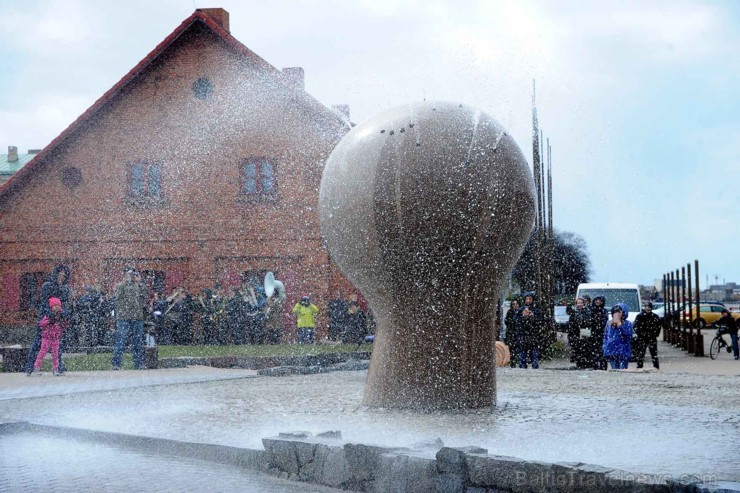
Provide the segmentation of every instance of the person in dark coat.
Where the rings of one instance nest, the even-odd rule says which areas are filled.
[[[535,303],[535,297],[533,292],[524,293],[524,304],[519,310],[517,319],[518,335],[517,341],[519,348],[518,358],[519,368],[527,368],[528,363],[531,363],[533,369],[538,369],[543,334],[542,333],[543,324],[542,313],[538,306]]]
[[[347,314],[349,307],[348,303],[344,300],[340,291],[337,291],[335,298],[328,303],[327,309],[329,320],[329,340],[336,341],[343,339],[343,335],[347,329],[346,325],[348,321]]]
[[[80,343],[84,346],[96,346],[98,341],[97,332],[97,326],[99,305],[100,299],[93,286],[89,285],[84,287],[84,294],[78,299],[76,309],[79,321],[79,333]]]
[[[649,349],[654,368],[659,370],[659,362],[657,350],[657,339],[661,330],[661,322],[659,317],[651,311],[653,307],[652,302],[648,302],[643,310],[637,316],[634,323],[634,329],[637,336],[636,346],[634,352],[637,368],[643,368],[646,349]]]
[[[358,344],[364,341],[364,338],[366,334],[366,318],[357,301],[356,295],[353,295],[348,304],[347,312],[345,316],[345,329],[341,339],[344,344]]]
[[[201,296],[198,297],[198,303],[197,308],[201,317],[201,324],[203,331],[205,345],[215,345],[217,341],[217,335],[216,331],[217,327],[216,302],[213,292],[210,288],[205,288]]]
[[[264,343],[264,328],[266,304],[266,298],[261,287],[255,288],[247,286],[247,309],[246,313],[247,327],[247,340],[248,344],[254,344],[258,345]]]
[[[241,345],[245,344],[246,332],[246,315],[247,303],[239,288],[234,288],[232,296],[229,299],[226,306],[226,314],[227,324],[231,333],[233,345]]]
[[[740,359],[740,353],[738,343],[738,328],[737,321],[733,318],[731,314],[726,308],[721,311],[721,318],[716,321],[715,324],[719,329],[719,334],[729,334],[731,339],[731,344],[734,355],[734,359],[736,360]]]
[[[607,370],[607,361],[603,354],[603,343],[604,331],[609,318],[609,314],[606,308],[606,298],[600,295],[594,297],[592,303],[591,310],[592,324],[591,322],[592,336],[592,343],[587,349],[590,355],[591,360],[591,364],[594,369]]]
[[[590,311],[585,305],[583,298],[577,298],[575,307],[572,311],[569,319],[568,330],[568,340],[577,369],[594,368],[593,357],[593,353],[594,339],[593,334],[592,319]],[[602,341],[598,340],[599,345]]]
[[[508,347],[512,356],[510,359],[510,365],[512,368],[516,367],[517,363],[518,348],[517,341],[518,330],[516,325],[516,321],[520,307],[519,300],[515,299],[511,301],[509,310],[508,310],[504,320],[505,327],[504,342]]]
[[[43,331],[39,324],[44,316],[51,319],[53,315],[49,303],[49,298],[56,298],[60,300],[62,305],[61,315],[56,315],[61,319],[61,323],[64,329],[69,324],[71,315],[71,305],[70,292],[68,284],[70,276],[70,270],[68,266],[61,264],[55,266],[47,280],[43,283],[37,310],[36,334],[32,344],[29,350],[29,354],[24,369],[26,374],[30,376],[33,372],[35,361],[38,353],[41,347]],[[64,345],[62,342],[59,349],[59,373],[63,374],[66,370],[63,359]]]
[[[167,312],[168,305],[167,301],[160,292],[155,291],[151,304],[151,308],[154,333],[155,333],[160,345],[172,345],[172,335],[170,331],[171,326],[166,323],[165,311]]]

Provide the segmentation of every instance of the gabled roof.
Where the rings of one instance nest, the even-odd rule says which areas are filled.
[[[148,67],[172,44],[195,23],[200,22],[207,26],[230,46],[252,62],[259,68],[287,86],[293,85],[282,72],[270,64],[236,39],[215,20],[201,10],[197,10],[185,20],[117,83],[105,93],[48,145],[0,187],[0,202],[27,177],[31,175],[40,162],[79,128],[107,103],[120,93],[125,86]],[[335,119],[338,127],[347,127],[347,123],[338,115],[304,91],[297,91],[308,106],[317,111],[321,111]]]

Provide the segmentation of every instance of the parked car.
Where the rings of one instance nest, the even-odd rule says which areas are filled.
[[[708,325],[712,324],[721,318],[721,311],[727,309],[724,304],[717,302],[702,302],[701,301],[697,317],[697,307],[693,305],[690,311],[688,310],[688,306],[684,305],[681,309],[684,319],[687,323],[692,318],[697,327],[704,328]],[[731,314],[736,320],[740,320],[740,313],[735,312],[731,312]]]
[[[554,313],[555,325],[557,332],[567,332],[569,320],[570,316],[568,312],[569,311],[567,306],[557,305],[554,308]]]

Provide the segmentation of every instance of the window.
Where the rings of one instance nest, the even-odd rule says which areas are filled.
[[[20,278],[20,310],[36,310],[40,301],[40,297],[41,289],[46,273],[42,272],[24,273]]]
[[[276,193],[276,189],[275,164],[264,158],[256,158],[244,161],[241,165],[240,171],[242,178],[242,188],[241,193],[247,196],[272,195]]]
[[[161,198],[161,164],[154,162],[142,161],[140,162],[133,162],[129,164],[128,191],[128,196],[132,198],[145,198],[157,200]]]
[[[717,306],[713,305],[712,307],[711,305],[711,311],[715,313],[721,313],[725,308],[722,306]]]

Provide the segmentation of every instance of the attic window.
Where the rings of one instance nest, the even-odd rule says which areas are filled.
[[[213,90],[211,81],[205,77],[201,77],[196,80],[193,84],[192,89],[194,94],[196,98],[203,100],[208,99],[211,95]]]

